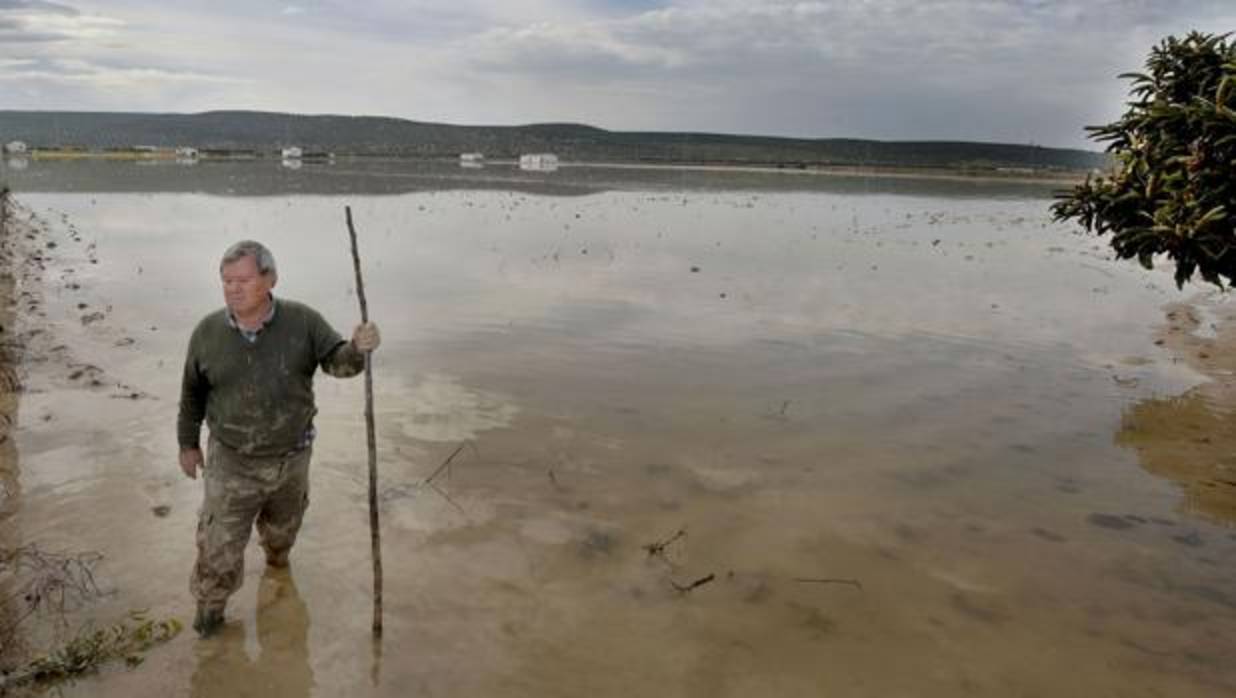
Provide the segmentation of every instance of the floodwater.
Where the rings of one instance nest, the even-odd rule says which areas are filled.
[[[1233,307],[1221,296],[1174,289],[1167,273],[1109,260],[1104,243],[1049,222],[1050,186],[1011,183],[564,167],[554,174],[376,162],[287,171],[269,163],[144,167],[129,164],[36,162],[10,175],[20,203],[35,214],[43,268],[19,306],[23,381],[0,523],[3,543],[103,554],[94,574],[110,593],[74,613],[103,625],[134,609],[191,620],[187,585],[200,487],[176,469],[174,426],[181,356],[195,320],[220,304],[216,260],[230,242],[252,236],[273,248],[281,271],[276,294],[312,303],[345,334],[358,318],[343,206],[353,207],[371,312],[385,339],[374,360],[385,587],[385,635],[373,641],[362,382],[321,377],[310,509],[289,571],[265,571],[256,543],[221,635],[201,641],[189,631],[150,652],[137,669],[114,666],[63,688],[65,696],[925,696],[1212,696],[1236,691],[1236,536],[1229,488],[1235,487],[1231,392]]]

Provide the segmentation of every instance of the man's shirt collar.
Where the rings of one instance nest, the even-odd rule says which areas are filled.
[[[244,338],[251,342],[255,342],[259,333],[273,321],[276,312],[277,302],[273,294],[269,294],[270,305],[267,312],[256,329],[250,330],[241,327],[229,307],[226,312],[226,318],[229,326],[241,333]]]

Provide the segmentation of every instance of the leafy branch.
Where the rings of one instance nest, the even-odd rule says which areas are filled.
[[[1145,268],[1153,268],[1155,256],[1165,255],[1176,264],[1174,279],[1180,288],[1197,273],[1206,281],[1221,287],[1236,280],[1236,44],[1228,43],[1228,36],[1193,32],[1184,38],[1168,37],[1151,51],[1144,73],[1127,73],[1119,77],[1132,81],[1127,111],[1116,123],[1087,127],[1091,139],[1105,143],[1115,162],[1114,169],[1058,194],[1052,209],[1056,220],[1075,219],[1087,230],[1100,235],[1111,234],[1111,245],[1120,259],[1137,259]]]

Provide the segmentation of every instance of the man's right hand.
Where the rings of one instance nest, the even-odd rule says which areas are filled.
[[[198,469],[203,465],[203,456],[200,448],[190,448],[188,449],[182,449],[179,454],[179,464],[182,471],[191,479],[196,479]]]

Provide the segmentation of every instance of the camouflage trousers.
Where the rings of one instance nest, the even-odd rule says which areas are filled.
[[[190,591],[201,605],[222,608],[230,595],[241,587],[244,571],[244,555],[255,521],[261,543],[269,559],[285,556],[294,543],[308,505],[309,485],[308,470],[312,448],[307,448],[282,457],[252,457],[242,455],[212,438],[208,446],[203,474],[205,492],[196,532],[197,558],[190,580]]]

